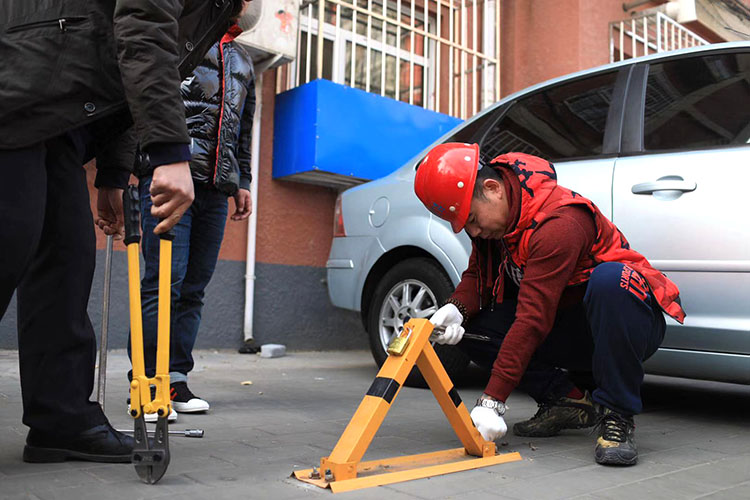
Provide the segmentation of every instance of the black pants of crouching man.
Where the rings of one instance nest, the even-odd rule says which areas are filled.
[[[600,264],[592,273],[582,303],[558,312],[554,325],[547,338],[535,353],[518,387],[540,402],[552,401],[567,394],[573,387],[570,375],[579,376],[592,375],[595,386],[592,396],[596,402],[626,415],[633,415],[642,412],[640,391],[644,375],[643,362],[656,352],[663,339],[665,331],[665,320],[661,310],[639,274],[624,264],[614,262]],[[490,368],[494,362],[507,332],[515,319],[516,300],[506,300],[501,304],[497,304],[491,309],[484,309],[466,325],[466,331],[491,337],[491,342],[464,339],[457,345],[481,366]]]

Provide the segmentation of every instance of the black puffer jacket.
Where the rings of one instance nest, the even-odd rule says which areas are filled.
[[[255,101],[255,80],[252,59],[243,46],[232,40],[241,32],[237,26],[233,26],[220,42],[211,47],[203,61],[181,85],[181,92],[185,105],[188,132],[191,138],[191,158],[190,165],[194,182],[212,184],[219,190],[229,195],[234,194],[238,188],[249,189],[251,179],[250,148]],[[223,71],[223,85],[219,77]]]
[[[189,144],[182,102],[177,89],[180,81],[188,75],[207,51],[228,30],[230,17],[238,13],[243,0],[2,0],[0,7],[0,150],[28,146],[86,124],[97,122],[91,129],[102,148],[117,150],[108,145],[115,137],[130,154],[136,138],[124,132],[134,121],[138,141],[147,152],[152,145]]]

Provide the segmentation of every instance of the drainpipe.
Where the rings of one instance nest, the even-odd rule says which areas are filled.
[[[255,271],[255,260],[258,202],[259,165],[262,112],[263,78],[262,73],[258,70],[256,80],[256,103],[251,141],[251,172],[252,176],[251,189],[251,198],[253,202],[253,209],[248,221],[248,227],[245,280],[245,296],[243,332],[245,342],[253,340],[253,322]]]
[[[262,116],[263,72],[277,64],[282,59],[282,53],[277,55],[255,66],[256,82],[256,104],[251,142],[251,172],[252,176],[251,189],[251,198],[253,202],[253,211],[248,220],[248,229],[245,280],[245,298],[243,328],[244,342],[252,341],[254,337],[253,332],[254,299],[256,239],[257,229],[258,198],[261,126]]]

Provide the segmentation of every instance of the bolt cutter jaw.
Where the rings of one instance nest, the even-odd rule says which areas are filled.
[[[156,425],[155,434],[152,442],[149,442],[145,421],[142,416],[135,420],[134,438],[135,444],[132,456],[132,461],[138,475],[142,481],[148,484],[154,484],[159,481],[166,471],[169,465],[170,457],[168,442],[168,422],[166,416],[159,418]]]

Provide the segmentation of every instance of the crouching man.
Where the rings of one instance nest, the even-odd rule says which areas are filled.
[[[480,365],[492,370],[488,384],[470,416],[484,438],[492,441],[506,434],[505,401],[514,388],[521,387],[539,403],[539,410],[533,418],[513,426],[515,435],[540,437],[556,435],[560,430],[600,425],[594,453],[596,463],[614,465],[634,465],[637,461],[633,416],[642,410],[640,391],[644,375],[643,362],[657,350],[666,331],[663,311],[681,323],[685,319],[677,287],[629,245],[624,235],[586,198],[557,184],[554,166],[541,158],[519,153],[502,154],[486,165],[476,144],[448,143],[434,147],[420,164],[415,177],[415,192],[430,212],[450,223],[454,232],[466,231],[473,241],[469,265],[450,299],[429,320],[446,329],[437,342],[456,345]],[[591,394],[573,383],[568,374],[592,373],[595,387]],[[465,330],[492,338],[491,343],[462,338]]]

